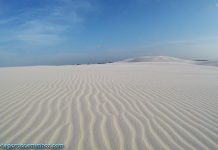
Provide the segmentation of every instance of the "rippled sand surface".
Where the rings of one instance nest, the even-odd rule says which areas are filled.
[[[218,150],[218,67],[204,66],[178,62],[151,62],[123,63],[119,63],[92,65],[64,66],[17,67],[7,68],[0,68],[0,143],[46,143],[48,144],[59,143],[65,144],[65,150],[165,150]]]

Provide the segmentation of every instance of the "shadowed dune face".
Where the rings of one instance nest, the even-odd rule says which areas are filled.
[[[214,66],[218,66],[218,61],[199,61],[201,62],[196,62],[196,64],[201,65]]]
[[[184,63],[177,63],[173,62],[165,63],[160,62],[156,63],[151,63],[117,63],[97,65],[90,65],[49,67],[38,67],[0,68],[0,143],[64,143],[66,150],[141,150],[149,149],[154,150],[164,149],[175,150],[190,149],[194,150],[207,149],[214,150],[218,149],[218,92],[217,94],[218,84],[217,80],[218,74],[218,68]]]

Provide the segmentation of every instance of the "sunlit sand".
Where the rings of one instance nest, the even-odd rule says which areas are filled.
[[[46,143],[50,144],[57,143],[65,144],[65,150],[169,150],[204,150],[209,149],[214,150],[218,150],[218,67],[199,65],[194,64],[192,61],[184,60],[168,57],[144,57],[139,59],[135,58],[108,64],[104,64],[61,66],[44,66],[0,68],[0,116],[1,120],[0,129],[0,143]]]

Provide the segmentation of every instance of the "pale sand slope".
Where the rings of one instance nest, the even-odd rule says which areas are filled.
[[[186,150],[218,150],[218,67],[205,66],[174,62],[154,62],[152,63],[118,63],[97,65],[64,66],[26,67],[0,68],[0,143],[64,143],[66,150],[144,150],[148,149],[153,150],[162,150],[166,149],[177,150],[183,149]]]

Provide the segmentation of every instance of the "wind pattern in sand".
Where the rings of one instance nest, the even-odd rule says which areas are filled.
[[[0,143],[46,143],[48,144],[59,143],[65,144],[65,150],[178,150],[218,150],[218,67],[200,66],[192,64],[170,62],[168,63],[121,63],[94,65],[66,66],[23,67],[1,68],[0,71]]]

